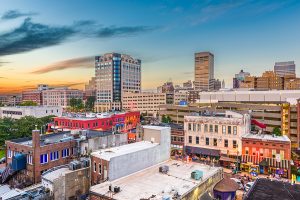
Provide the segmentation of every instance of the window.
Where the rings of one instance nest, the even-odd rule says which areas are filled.
[[[228,140],[226,138],[224,141],[224,147],[228,147]]]
[[[201,124],[196,125],[198,126],[198,130],[200,133],[201,129]]]
[[[188,130],[191,130],[191,125],[192,124],[188,123]]]
[[[209,132],[213,132],[213,125],[209,125]]]
[[[9,159],[10,157],[11,159],[13,152],[12,154],[12,150],[9,149],[7,153]]]
[[[206,138],[206,145],[209,145],[209,138]]]
[[[94,162],[94,172],[96,172],[96,168],[97,168],[96,162]]]
[[[248,155],[249,153],[249,147],[245,147],[245,154]]]
[[[233,134],[236,135],[237,133],[237,126],[233,126]]]
[[[218,133],[218,125],[215,125],[215,133]]]
[[[53,151],[55,152],[51,152],[50,155],[50,161],[54,161],[59,159],[59,152],[57,151]]]
[[[65,148],[67,149],[63,149],[62,152],[62,158],[68,157],[70,155],[69,148]]]
[[[200,137],[196,136],[196,144],[199,144],[199,138]]]
[[[189,136],[189,143],[192,143],[192,136]]]
[[[195,133],[196,129],[196,124],[193,124],[193,130]]]
[[[237,148],[237,141],[235,140],[233,140],[233,148]]]
[[[231,126],[228,126],[228,134],[231,134]]]
[[[264,152],[262,148],[260,150],[260,156],[262,157],[264,154]]]
[[[41,154],[40,157],[40,163],[43,164],[48,163],[48,154]]]
[[[103,173],[102,172],[102,167],[100,163],[99,164],[99,174]]]
[[[214,138],[213,143],[214,146],[217,146],[217,140],[218,139]]]
[[[208,132],[208,125],[206,123],[204,126],[204,132]]]
[[[272,149],[272,157],[275,158],[276,158],[276,150],[274,149]]]
[[[224,125],[222,125],[222,133],[225,134],[226,134],[226,126]]]
[[[282,150],[280,150],[280,157],[282,161],[284,158],[284,151]]]
[[[27,157],[27,162],[28,164],[32,164],[32,155],[28,154]]]

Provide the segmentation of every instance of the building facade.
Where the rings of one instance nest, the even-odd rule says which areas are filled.
[[[77,142],[69,137],[71,137],[70,133],[64,133],[66,132],[59,133],[49,134],[41,136],[39,130],[33,130],[32,134],[32,138],[23,138],[6,141],[6,164],[8,169],[14,158],[13,157],[19,154],[22,154],[26,156],[26,161],[25,176],[23,179],[32,184],[41,182],[42,173],[54,167],[61,165],[67,164],[78,155],[76,149]]]
[[[242,135],[250,132],[250,127],[251,123],[249,114],[244,114],[244,115],[230,111],[226,111],[224,114],[216,113],[205,114],[200,116],[185,116],[184,119],[185,141],[185,149],[186,153],[195,155],[198,157],[214,157],[224,163],[224,165],[228,166],[237,162],[237,158],[241,155],[242,151],[242,143],[241,141]]]
[[[7,118],[19,119],[26,116],[32,116],[38,118],[39,118],[51,115],[58,116],[62,116],[62,107],[58,106],[17,106],[15,107],[0,107],[0,118],[9,117]]]
[[[37,103],[37,105],[41,105],[43,104],[42,97],[42,91],[36,90],[32,90],[28,91],[23,91],[22,94],[22,102],[31,101]]]
[[[45,90],[42,91],[42,95],[43,103],[44,106],[61,106],[64,108],[68,107],[70,105],[70,101],[73,97],[75,99],[79,99],[83,100],[83,93],[82,91],[77,89],[72,89],[68,88],[64,87],[66,88],[56,88]]]
[[[198,52],[200,53],[195,53],[195,69],[194,73],[195,87],[196,90],[202,90],[207,91],[212,89],[213,88],[213,84],[212,80],[214,79],[214,56],[212,53],[208,52]]]
[[[247,133],[242,138],[242,162],[241,167],[243,171],[251,172],[255,172],[261,174],[278,174],[284,176],[282,177],[290,178],[290,171],[291,149],[291,143],[288,137],[284,135],[285,136],[278,136],[261,134],[257,134]]]
[[[103,108],[109,108],[109,106],[114,106],[110,109],[116,109],[122,106],[116,106],[108,103],[121,104],[122,96],[122,92],[130,92],[137,93],[141,91],[141,60],[132,57],[128,55],[115,53],[109,53],[102,56],[95,56],[95,66],[96,88],[97,86],[96,97],[97,104],[101,108],[101,104],[105,104]]]
[[[235,77],[233,79],[233,88],[240,88],[240,84],[245,81],[245,77],[250,76],[250,73],[249,72],[245,72],[242,70],[237,74],[235,74]]]
[[[296,76],[296,72],[295,68],[296,68],[294,61],[289,61],[287,62],[276,62],[274,66],[274,72],[280,77],[285,77],[287,76],[295,78]]]

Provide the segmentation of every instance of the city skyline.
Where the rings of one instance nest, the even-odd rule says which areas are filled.
[[[74,4],[58,1],[48,1],[39,2],[34,0],[24,1],[12,0],[1,4],[0,13],[0,93],[14,93],[33,88],[39,83],[43,83],[55,86],[70,86],[81,89],[94,74],[94,56],[99,56],[109,52],[125,53],[142,60],[142,89],[153,89],[171,78],[175,84],[194,79],[194,52],[209,51],[215,55],[215,79],[225,79],[227,86],[231,86],[234,75],[242,69],[254,75],[273,69],[275,62],[295,61],[296,66],[299,62],[300,42],[299,36],[300,29],[296,26],[299,22],[300,16],[299,10],[300,2],[296,1],[238,1],[191,1],[187,3],[180,1],[154,1],[148,2],[134,1],[129,3],[121,1],[83,1],[77,0]]]

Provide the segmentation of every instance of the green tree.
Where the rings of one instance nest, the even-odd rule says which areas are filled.
[[[37,106],[38,104],[36,102],[30,101],[24,101],[19,105],[22,106]]]
[[[162,121],[161,119],[162,123],[170,123],[171,121],[171,117],[167,115],[162,115]]]
[[[87,99],[86,104],[85,102],[85,107],[86,111],[90,111],[93,112],[94,111],[94,107],[96,99],[95,96],[89,96]]]
[[[74,98],[70,99],[70,100],[69,104],[71,108],[71,111],[77,112],[82,110],[84,109],[84,105],[82,99],[79,99]]]
[[[281,136],[282,135],[281,130],[279,127],[275,127],[273,130],[273,134],[277,136]]]

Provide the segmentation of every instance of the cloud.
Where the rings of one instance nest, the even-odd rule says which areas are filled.
[[[0,79],[8,79],[5,77],[0,77]]]
[[[69,27],[58,27],[45,25],[38,23],[33,23],[30,18],[26,18],[22,24],[17,28],[8,33],[0,34],[0,56],[8,55],[26,52],[44,47],[56,45],[61,43],[76,33],[76,31]]]
[[[27,52],[41,48],[46,47],[57,45],[61,44],[74,37],[72,36],[77,36],[80,38],[92,37],[93,38],[103,38],[103,39],[116,37],[135,36],[135,35],[151,31],[157,29],[157,27],[141,26],[110,26],[106,27],[96,23],[95,21],[87,20],[76,21],[72,25],[64,26],[52,26],[39,23],[34,23],[31,18],[27,17],[24,21],[20,26],[6,33],[0,33],[0,56],[10,55]]]
[[[72,83],[69,82],[67,83],[55,84],[51,84],[50,87],[72,87],[81,85],[85,85],[87,83],[85,82],[70,82]]]
[[[1,67],[5,64],[7,64],[11,62],[0,61],[0,67]]]
[[[23,13],[17,10],[10,10],[6,12],[2,15],[1,19],[4,20],[16,19],[17,18],[26,16],[27,17],[35,15],[36,15],[38,14],[33,12]]]
[[[93,68],[94,66],[94,57],[90,56],[91,57],[86,57],[76,58],[60,61],[49,65],[40,67],[36,70],[31,72],[33,74],[42,74],[51,72],[56,71],[73,68]]]
[[[96,36],[102,38],[114,37],[121,36],[121,37],[128,36],[132,36],[140,33],[152,31],[152,30],[156,29],[156,28],[145,26],[135,26],[131,27],[127,26],[118,27],[114,26],[112,26],[108,27],[100,28],[100,29],[96,31]]]

